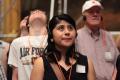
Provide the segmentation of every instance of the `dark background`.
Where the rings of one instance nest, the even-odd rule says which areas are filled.
[[[120,24],[120,0],[101,0],[101,2],[104,8],[103,13],[103,24],[107,30],[114,31],[120,31],[120,26],[119,28]],[[21,19],[25,16],[29,14],[30,11],[36,9],[40,9],[44,11],[46,11],[46,13],[49,19],[50,9],[50,1],[52,0],[21,0]],[[67,10],[69,15],[73,17],[75,20],[76,21],[80,18],[81,14],[81,12],[82,4],[87,0],[68,0],[68,10]],[[55,10],[54,15],[58,14],[58,0],[55,0]],[[79,23],[77,27],[78,27],[78,28],[82,26]]]

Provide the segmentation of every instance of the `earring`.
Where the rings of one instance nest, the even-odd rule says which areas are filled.
[[[53,41],[53,39],[49,39],[51,40],[52,43]]]
[[[29,27],[31,27],[31,25],[29,24],[26,25]]]

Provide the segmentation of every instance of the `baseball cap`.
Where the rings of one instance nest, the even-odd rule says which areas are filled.
[[[82,13],[83,13],[87,10],[88,10],[93,7],[96,6],[101,7],[99,8],[103,9],[103,7],[99,1],[95,0],[89,0],[85,2],[82,7]]]

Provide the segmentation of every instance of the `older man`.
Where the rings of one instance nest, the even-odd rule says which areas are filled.
[[[101,12],[103,8],[103,7],[100,2],[99,2],[95,0],[89,0],[87,1],[83,4],[82,11],[83,18],[84,24],[83,28],[82,28],[78,30],[77,43],[77,47],[80,52],[85,55],[86,55],[92,59],[93,61],[96,74],[96,80],[112,80],[113,73],[115,66],[116,59],[119,53],[116,47],[111,35],[105,30],[103,30],[104,27],[102,25],[103,18]]]

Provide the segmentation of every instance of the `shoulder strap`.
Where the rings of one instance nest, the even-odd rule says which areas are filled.
[[[50,63],[51,66],[58,80],[64,80],[64,78],[57,64],[53,63]]]

